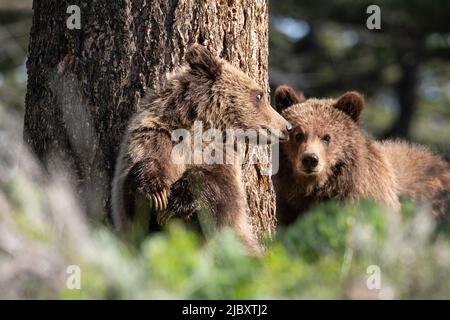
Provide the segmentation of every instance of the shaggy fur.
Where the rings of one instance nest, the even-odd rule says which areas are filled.
[[[176,164],[171,160],[172,147],[180,141],[171,141],[171,132],[176,129],[186,129],[193,133],[193,121],[202,121],[204,130],[214,128],[223,131],[227,129],[274,129],[281,139],[287,139],[289,123],[270,107],[263,90],[248,76],[225,61],[214,56],[202,46],[196,44],[187,51],[185,58],[187,65],[181,67],[168,75],[160,90],[144,98],[137,113],[131,120],[123,141],[118,159],[112,193],[113,217],[116,227],[120,230],[125,230],[132,216],[135,191],[144,194],[163,221],[174,214],[187,218],[197,211],[203,202],[213,211],[217,226],[230,226],[235,229],[249,247],[256,252],[260,250],[259,245],[251,230],[247,213],[246,195],[240,178],[241,168],[237,165],[204,165]]]
[[[389,141],[381,142],[375,141],[360,128],[358,121],[364,105],[363,97],[358,92],[349,92],[337,99],[306,99],[287,86],[280,86],[275,92],[275,104],[277,109],[293,126],[290,140],[281,146],[281,163],[279,173],[273,178],[277,197],[277,205],[278,217],[281,224],[289,224],[312,204],[332,198],[343,200],[356,200],[362,198],[372,199],[390,208],[400,209],[399,197],[404,196],[414,199],[425,199],[431,202],[434,216],[441,218],[449,217],[450,203],[449,195],[450,183],[450,172],[448,164],[440,158],[430,153],[423,147],[399,141]]]

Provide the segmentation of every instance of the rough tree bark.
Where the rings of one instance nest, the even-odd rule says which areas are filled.
[[[225,1],[187,0],[123,0],[117,1],[95,0],[87,1],[35,0],[33,4],[34,14],[29,46],[28,73],[29,77],[25,117],[24,138],[45,165],[51,170],[55,157],[69,166],[76,174],[81,199],[86,200],[88,212],[109,212],[110,184],[120,140],[128,119],[134,111],[146,88],[158,86],[164,74],[183,62],[184,52],[190,44],[197,42],[203,44],[246,72],[268,90],[268,0],[229,0]],[[274,196],[270,179],[261,174],[259,165],[244,167],[245,181],[253,224],[260,235],[265,232],[271,234],[275,227],[274,208]],[[69,16],[66,12],[69,5],[78,5],[81,9],[81,30],[68,30],[65,22]]]

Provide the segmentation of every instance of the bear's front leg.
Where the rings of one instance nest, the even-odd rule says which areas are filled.
[[[175,163],[172,159],[172,142],[169,135],[164,132],[153,130],[145,130],[131,137],[126,158],[129,168],[127,176],[127,182],[133,192],[138,192],[144,195],[151,207],[158,215],[158,220],[165,212],[167,207],[170,190],[174,182],[180,178],[185,169],[184,165]]]
[[[144,195],[149,202],[152,209],[159,211],[166,209],[169,192],[172,182],[167,173],[166,172],[171,170],[170,163],[163,163],[160,159],[156,159],[148,158],[150,159],[145,159],[134,164],[129,173],[129,177],[133,191],[136,190]]]
[[[212,213],[216,227],[220,228],[225,227],[231,227],[253,254],[259,255],[263,252],[262,247],[252,229],[247,209],[246,193],[241,178],[241,167],[238,165],[206,165],[202,166],[194,166],[188,169],[181,178],[173,186],[170,193],[168,208],[169,216],[178,215],[184,218],[189,218],[202,207],[210,209]]]
[[[191,218],[201,207],[200,202],[201,192],[198,186],[198,180],[201,175],[200,171],[196,172],[193,170],[187,170],[178,181],[173,184],[170,191],[170,195],[168,201],[168,206],[160,223],[165,223],[175,215],[187,220]]]

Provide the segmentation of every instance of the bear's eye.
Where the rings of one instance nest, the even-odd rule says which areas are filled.
[[[296,141],[299,142],[303,140],[304,138],[304,133],[302,132],[298,132],[295,136]]]
[[[256,96],[256,100],[258,101],[262,101],[263,97],[263,93],[258,93]]]
[[[322,141],[327,144],[329,144],[331,140],[331,139],[330,135],[327,134],[322,137]]]

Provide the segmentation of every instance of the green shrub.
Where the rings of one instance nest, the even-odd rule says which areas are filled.
[[[0,271],[0,297],[11,298],[116,299],[285,299],[398,298],[450,298],[450,233],[448,225],[436,224],[427,206],[404,201],[402,213],[392,212],[367,201],[354,204],[325,203],[315,207],[287,229],[278,229],[275,239],[268,242],[266,254],[260,258],[251,257],[230,230],[225,230],[207,239],[177,220],[172,221],[163,232],[153,234],[136,243],[135,239],[129,241],[119,240],[110,227],[89,224],[79,208],[71,190],[63,180],[53,178],[44,183],[37,177],[17,167],[16,173],[0,181]],[[66,271],[69,265],[79,266],[81,273],[81,290],[69,290],[65,284],[69,276]],[[373,279],[373,270],[380,270],[380,289],[368,290],[367,281]],[[2,164],[0,160],[0,169],[9,173]],[[27,162],[24,155],[21,161]]]

